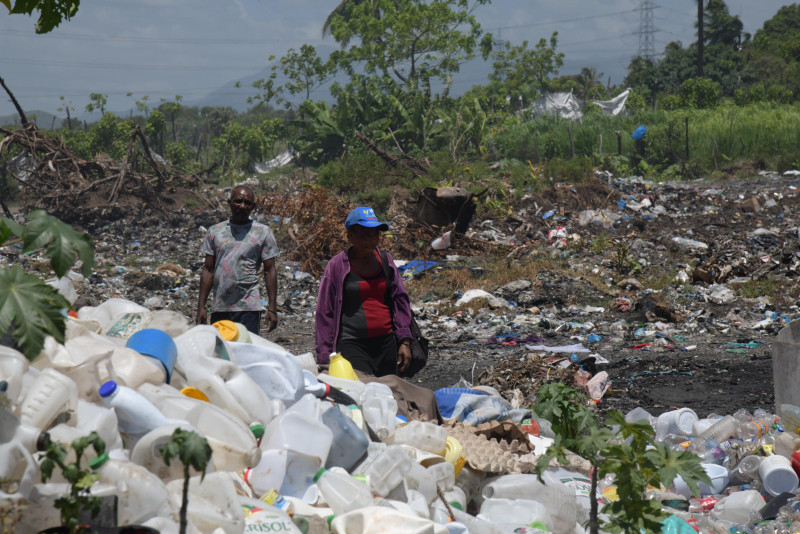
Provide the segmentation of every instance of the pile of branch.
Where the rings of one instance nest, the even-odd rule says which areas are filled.
[[[165,188],[177,185],[195,190],[202,181],[198,175],[184,175],[157,162],[140,128],[136,125],[131,132],[125,159],[121,164],[116,164],[108,157],[101,155],[88,161],[78,157],[67,147],[61,137],[46,136],[32,123],[28,122],[15,130],[0,129],[0,161],[13,145],[21,148],[21,155],[4,165],[2,171],[13,179],[23,188],[25,197],[33,200],[34,207],[46,209],[50,213],[66,221],[75,220],[77,215],[89,208],[95,211],[113,207],[123,195],[145,202],[162,211],[166,211],[161,201],[160,194]],[[135,171],[137,158],[142,158],[152,172]],[[201,195],[196,196],[210,206],[210,202]]]

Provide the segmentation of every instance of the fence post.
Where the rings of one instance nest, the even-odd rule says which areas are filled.
[[[617,138],[618,157],[622,155],[622,146],[621,135],[621,131],[618,130],[614,132],[617,137]]]
[[[571,129],[572,128],[568,125],[567,127],[570,145],[570,149],[571,159],[575,159],[575,151],[573,137]]]
[[[539,146],[539,131],[535,132],[535,152],[536,156],[537,164],[541,161],[540,157]]]
[[[689,142],[689,120],[688,116],[686,117],[685,118],[685,158],[688,164],[688,162],[690,157]]]
[[[603,153],[603,136],[601,132],[599,135],[599,145],[598,152],[601,156]]]

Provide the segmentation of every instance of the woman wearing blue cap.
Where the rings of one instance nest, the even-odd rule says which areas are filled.
[[[370,375],[379,376],[394,374],[407,368],[411,360],[410,301],[397,267],[388,253],[381,253],[378,248],[380,233],[389,229],[388,224],[378,220],[372,207],[358,207],[350,212],[345,221],[349,247],[330,260],[321,279],[315,316],[316,336],[316,354],[318,363],[327,365],[331,354],[340,352],[355,369]]]

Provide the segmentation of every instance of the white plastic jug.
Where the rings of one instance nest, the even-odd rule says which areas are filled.
[[[509,499],[491,498],[484,500],[480,508],[479,517],[493,523],[524,526],[536,521],[544,523],[547,518],[547,511],[545,505],[537,501],[525,499]]]
[[[245,526],[245,519],[233,481],[230,473],[220,472],[208,473],[203,480],[199,477],[190,478],[187,516],[190,522],[200,531],[204,533],[216,533],[216,529],[221,529],[226,534],[242,534]],[[181,503],[183,486],[183,478],[166,484],[170,494],[171,505],[179,509]]]
[[[402,482],[411,467],[411,458],[406,454],[404,449],[398,445],[388,445],[369,465],[366,471],[367,478],[371,489],[375,493],[384,497]]]
[[[763,507],[765,503],[764,499],[758,491],[754,490],[745,490],[732,493],[719,500],[711,511],[711,515],[715,518],[720,520],[729,521],[735,524],[749,524],[754,514]]]
[[[94,458],[90,463],[90,467],[99,475],[98,482],[116,486],[118,499],[118,520],[121,525],[138,524],[157,516],[170,516],[173,512],[170,503],[168,490],[159,478],[145,468],[132,462],[109,458],[106,452]]]
[[[5,499],[15,500],[28,498],[39,472],[38,464],[32,454],[43,447],[45,437],[39,429],[23,423],[15,416],[0,406],[0,479],[4,480],[4,484],[0,488],[0,503]]]
[[[253,489],[256,495],[262,495],[271,490],[277,490],[281,495],[302,498],[313,481],[314,477],[321,467],[320,459],[315,456],[311,456],[285,449],[271,449],[263,451],[259,465],[244,471],[244,479]]]
[[[441,462],[428,466],[427,468],[438,488],[439,488],[443,491],[451,490],[454,486],[455,480],[454,465],[448,462]]]
[[[28,369],[29,363],[26,357],[18,351],[9,347],[0,345],[0,381],[6,381],[6,387],[5,396],[9,399],[12,404],[16,403],[22,390],[23,377]]]
[[[367,451],[369,444],[369,439],[353,419],[342,412],[338,404],[324,411],[321,418],[322,423],[331,430],[333,437],[325,467],[340,467],[349,471],[363,458]],[[349,412],[348,408],[342,407]]]
[[[205,436],[213,450],[212,459],[216,470],[237,471],[256,465],[260,459],[261,451],[258,447],[254,436],[247,425],[228,412],[209,403],[188,397],[168,385],[143,384],[139,389],[140,393],[157,407],[166,417],[185,421],[198,429]]]
[[[117,298],[110,298],[95,307],[89,306],[84,306],[79,309],[77,313],[79,319],[84,320],[97,321],[100,325],[104,333],[113,325],[116,318],[129,313],[147,313],[148,309],[129,300]]]
[[[270,398],[257,384],[232,362],[222,358],[215,357],[216,353],[221,350],[230,356],[235,346],[253,346],[245,343],[229,343],[223,340],[215,327],[204,325],[199,325],[192,328],[174,340],[178,350],[178,360],[175,366],[185,378],[186,382],[202,391],[213,404],[225,409],[247,423],[258,422],[266,424],[272,417]]]
[[[332,376],[326,373],[320,373],[316,375],[318,381],[321,381],[341,391],[351,397],[355,403],[359,403],[361,396],[365,390],[366,384],[362,382]]]
[[[438,497],[436,483],[428,470],[420,464],[412,462],[405,476],[405,480],[408,488],[419,492],[424,496],[428,504]]]
[[[447,437],[447,432],[444,427],[431,423],[413,420],[406,424],[400,426],[389,436],[388,441],[392,443],[405,444],[426,451],[437,454],[441,453],[445,450]]]
[[[136,464],[142,466],[155,475],[162,481],[167,482],[184,478],[183,467],[180,461],[172,461],[168,467],[163,459],[162,452],[163,447],[171,440],[175,429],[179,428],[197,433],[204,437],[200,431],[186,422],[171,422],[156,428],[140,437],[133,446],[129,459]],[[206,467],[206,473],[215,471],[213,461]],[[190,466],[190,472],[192,476],[200,475]]]
[[[410,516],[392,508],[381,506],[372,506],[365,508],[361,508],[342,515],[337,514],[331,522],[331,532],[338,534],[376,534],[380,533],[403,534],[447,534],[451,531],[442,524],[438,524],[421,517]]]
[[[370,490],[365,484],[346,473],[333,470],[320,469],[314,480],[327,503],[337,516],[367,506],[373,505],[375,501]]]
[[[296,357],[284,350],[262,345],[231,343],[231,360],[255,382],[266,394],[271,399],[278,399],[282,401],[288,406],[298,401],[305,393],[302,366]]]
[[[113,410],[83,400],[78,398],[76,413],[76,419],[73,426],[66,423],[58,424],[48,430],[51,440],[58,442],[67,447],[75,440],[81,437],[89,435],[92,431],[97,432],[106,445],[106,450],[121,448],[123,444],[119,431],[117,417]]]
[[[543,522],[554,532],[563,532],[572,531],[578,519],[578,506],[575,491],[555,479],[549,472],[545,471],[543,475],[545,483],[539,482],[537,475],[523,474],[512,474],[486,480],[481,493],[485,499],[497,498],[534,500],[544,504],[548,512],[548,520]]]
[[[377,382],[371,382],[366,384],[359,400],[359,404],[366,423],[369,425],[379,438],[384,439],[394,431],[397,423],[397,403],[393,396],[391,389],[387,385]]]
[[[239,502],[243,510],[245,521],[245,532],[267,532],[297,534],[301,534],[300,530],[294,523],[289,515],[283,510],[259,500],[240,496]]]
[[[78,389],[74,381],[58,371],[49,368],[41,371],[39,375],[28,391],[20,407],[20,420],[24,423],[35,427],[41,430],[47,430],[62,413],[68,415],[74,425],[74,415],[77,405]]]
[[[327,460],[333,438],[333,432],[318,419],[314,419],[308,414],[298,411],[287,410],[271,421],[267,427],[262,444],[262,449],[290,450],[321,459],[320,462],[323,466]]]

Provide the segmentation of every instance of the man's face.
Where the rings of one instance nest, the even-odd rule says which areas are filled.
[[[252,192],[244,188],[236,188],[233,192],[228,202],[232,215],[232,220],[237,221],[247,221],[255,206]]]

